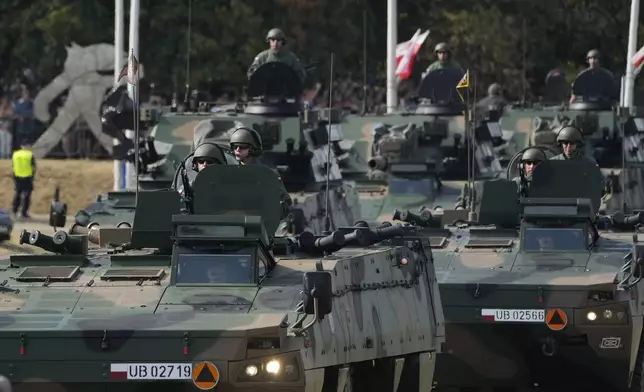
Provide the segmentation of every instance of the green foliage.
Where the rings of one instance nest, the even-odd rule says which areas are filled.
[[[365,8],[367,17],[366,37],[369,80],[383,80],[386,67],[386,0],[217,0],[142,0],[140,24],[140,60],[146,67],[146,79],[167,91],[184,90],[188,49],[188,6],[192,3],[192,24],[190,46],[190,86],[218,86],[238,89],[244,85],[246,71],[256,54],[266,47],[265,33],[275,25],[286,32],[289,46],[300,58],[303,64],[320,63],[310,81],[328,79],[330,52],[335,53],[335,74],[361,80],[363,61],[363,19]],[[481,92],[492,82],[500,82],[516,96],[520,96],[525,88],[538,94],[547,72],[553,68],[563,68],[571,79],[583,66],[588,49],[597,48],[602,51],[604,64],[618,76],[624,72],[630,8],[628,2],[610,2],[598,0],[483,0],[476,2],[462,0],[398,1],[399,22],[398,42],[408,40],[417,28],[430,29],[431,34],[418,56],[414,74],[424,70],[433,59],[433,47],[439,41],[449,42],[458,61],[474,73]],[[113,42],[114,0],[34,0],[27,2],[16,0],[2,0],[0,4],[0,75],[6,82],[27,66],[36,70],[45,81],[59,73],[65,58],[65,46],[73,42],[84,45],[102,42]],[[125,43],[127,48],[129,1],[124,1],[126,14]]]

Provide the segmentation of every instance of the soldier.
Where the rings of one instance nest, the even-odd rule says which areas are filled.
[[[437,56],[438,60],[432,63],[427,69],[423,75],[425,75],[435,70],[442,69],[456,69],[461,71],[463,70],[459,63],[451,58],[451,51],[447,43],[441,42],[435,46],[434,52]]]
[[[506,102],[502,95],[502,89],[501,85],[497,83],[494,83],[489,86],[488,91],[488,96],[480,100],[477,104],[478,108],[485,111],[496,110],[500,110],[505,106]]]
[[[547,160],[545,153],[541,150],[537,148],[530,148],[523,152],[520,163],[520,169],[523,175],[519,175],[511,180],[516,182],[519,187],[520,193],[524,193],[530,187],[531,178],[535,168],[543,161]]]
[[[303,83],[306,77],[306,72],[295,54],[283,48],[286,41],[284,32],[277,28],[273,28],[267,33],[266,41],[270,43],[270,48],[259,53],[255,58],[246,75],[249,77],[262,65],[269,62],[281,62],[293,68]]]
[[[570,125],[566,125],[558,132],[557,139],[557,143],[561,146],[563,153],[551,158],[553,160],[562,160],[585,159],[596,165],[595,161],[585,155],[582,149],[584,142],[583,134],[579,129]]]
[[[192,169],[197,173],[206,167],[213,164],[226,164],[226,159],[223,150],[219,147],[210,143],[201,143],[195,150],[192,161]],[[185,197],[185,191],[183,181],[176,191]],[[190,182],[190,187],[194,181],[194,177]]]
[[[587,54],[586,61],[587,59],[588,68],[584,69],[578,73],[577,78],[581,74],[589,70],[595,70],[600,71],[609,75],[611,79],[614,79],[614,76],[612,72],[605,68],[600,65],[600,52],[596,49],[591,49]],[[571,95],[569,103],[575,102],[577,98],[575,95]],[[605,97],[608,98],[613,98],[611,97]]]
[[[520,163],[520,169],[523,173],[523,177],[529,181],[535,168],[543,161],[547,160],[545,153],[541,150],[537,148],[530,148],[523,152]],[[517,176],[512,180],[518,183],[520,182],[521,176]]]
[[[238,127],[232,134],[230,140],[230,147],[240,165],[261,165],[262,163],[257,159],[263,153],[261,137],[258,132],[253,129],[245,127]],[[283,210],[282,219],[286,218],[290,211],[290,207],[293,203],[291,197],[283,186],[282,195],[282,204]],[[281,178],[277,172],[276,173],[281,182]]]
[[[588,64],[588,68],[580,72],[584,72],[586,70],[592,70],[590,69],[600,70],[604,71],[612,76],[614,75],[608,70],[600,65],[600,53],[597,49],[593,49],[588,52],[586,59]]]

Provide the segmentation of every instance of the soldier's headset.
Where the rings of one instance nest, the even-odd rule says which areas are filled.
[[[258,149],[252,146],[250,147],[249,156],[254,157],[258,157],[262,155],[263,150],[263,146],[262,142],[261,137],[257,131],[251,128],[243,126],[240,126],[235,129],[231,135],[231,136],[235,133],[240,130],[245,130],[251,133],[253,139],[259,147]],[[231,147],[232,150],[232,144]]]
[[[212,142],[203,142],[196,147],[195,150],[196,152],[196,149],[203,145],[210,145],[215,147],[220,150],[220,151],[225,159],[225,153],[223,148],[217,144]],[[193,155],[191,165],[193,171],[198,171],[196,160],[194,156],[194,152],[192,153]],[[226,164],[226,161],[220,161],[219,159],[210,157],[212,159],[216,161],[216,164]]]

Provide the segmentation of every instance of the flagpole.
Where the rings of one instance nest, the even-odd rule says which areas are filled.
[[[119,75],[124,66],[123,61],[124,21],[124,0],[115,0],[115,20],[114,43],[114,88],[117,88],[119,84]],[[125,161],[114,160],[113,170],[114,182],[113,187],[114,191],[121,191],[125,186],[123,179]],[[118,139],[113,139],[113,145],[115,146],[119,144]]]
[[[637,48],[637,39],[639,16],[639,10],[640,0],[631,0],[630,22],[629,27],[629,38],[627,52],[626,71],[623,96],[624,96],[624,106],[630,108],[632,113],[633,109],[634,84],[635,80],[633,58],[635,55]]]
[[[397,87],[395,71],[397,66],[396,61],[397,31],[397,0],[387,0],[387,80],[386,84],[387,90],[387,113],[394,113],[397,107],[398,100],[397,93]]]
[[[140,4],[139,0],[131,0],[130,7],[129,43],[128,59],[134,56],[135,60],[139,58],[139,22]],[[126,179],[127,189],[132,190],[135,185],[134,181],[137,175],[134,169],[134,165],[127,161],[125,175]],[[134,80],[128,80],[128,95],[133,100],[135,108],[138,104],[136,90],[137,89],[136,82],[137,78],[135,76]],[[134,130],[126,130],[126,137],[133,140],[134,148],[138,150],[138,140],[135,140]],[[128,71],[128,78],[130,77],[130,73]],[[138,112],[136,109],[134,113]]]

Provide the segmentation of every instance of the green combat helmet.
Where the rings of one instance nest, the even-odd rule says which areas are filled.
[[[434,53],[438,53],[439,51],[443,51],[449,53],[450,53],[450,50],[448,44],[444,42],[440,42],[442,43],[439,43],[435,46]]]
[[[277,28],[272,28],[268,33],[266,37],[266,39],[267,43],[270,39],[275,39],[285,41],[285,35],[283,31],[281,29]]]
[[[575,127],[571,126],[565,126],[560,130],[556,139],[557,143],[562,143],[560,142],[565,141],[574,142],[577,146],[582,145],[584,141],[583,136],[580,130]]]
[[[594,48],[587,53],[586,59],[593,58],[600,58],[600,52]]]
[[[234,150],[234,146],[239,144],[248,145],[250,146],[250,151],[249,155],[256,157],[261,155],[263,149],[262,144],[261,138],[258,132],[253,129],[245,127],[241,127],[234,131],[230,138],[230,146],[232,150]]]
[[[196,169],[196,161],[200,159],[204,159],[211,160],[210,164],[226,164],[226,159],[222,149],[212,143],[207,142],[200,145],[196,148],[193,157],[193,169],[197,170]]]
[[[524,152],[521,158],[521,162],[531,161],[536,162],[541,162],[547,160],[545,153],[541,150],[537,148],[530,148]]]

